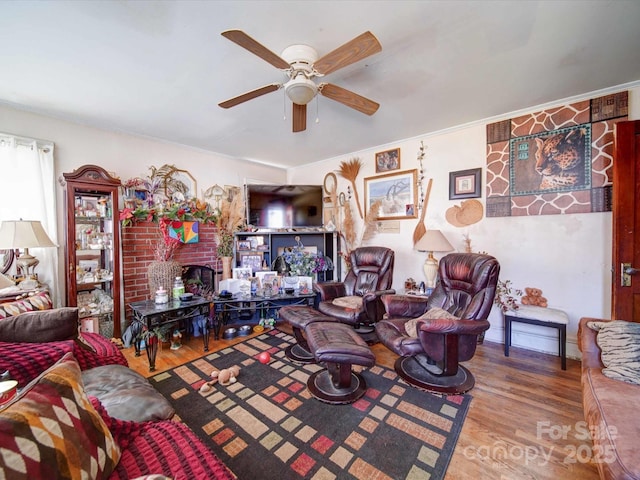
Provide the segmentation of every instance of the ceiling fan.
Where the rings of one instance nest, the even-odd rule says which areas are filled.
[[[282,71],[288,79],[285,84],[273,83],[245,93],[220,103],[220,107],[229,108],[282,88],[293,103],[293,132],[300,132],[306,130],[306,106],[318,93],[368,115],[372,115],[379,109],[379,104],[348,90],[330,83],[316,83],[313,79],[324,76],[381,51],[382,47],[375,36],[368,31],[355,38],[320,58],[312,47],[305,45],[293,45],[286,48],[280,56],[274,53],[240,30],[223,31],[221,35],[256,55]]]

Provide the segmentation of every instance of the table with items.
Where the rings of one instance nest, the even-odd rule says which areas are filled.
[[[198,328],[203,337],[204,351],[208,351],[209,329],[209,320],[211,308],[210,300],[203,297],[195,296],[189,301],[172,300],[166,303],[159,304],[151,300],[138,301],[128,304],[132,311],[132,320],[131,329],[136,356],[140,356],[142,340],[144,340],[150,367],[150,371],[154,371],[158,345],[158,333],[162,328],[175,324],[181,324],[187,332],[191,332],[193,328]]]
[[[259,322],[268,326],[274,323],[280,308],[286,305],[306,305],[313,306],[316,296],[316,292],[300,293],[291,294],[281,293],[270,296],[246,295],[239,293],[228,295],[218,295],[213,297],[211,301],[213,305],[212,320],[215,339],[219,339],[221,328],[236,320],[242,320],[244,315],[247,320],[253,320],[255,316],[259,316]]]

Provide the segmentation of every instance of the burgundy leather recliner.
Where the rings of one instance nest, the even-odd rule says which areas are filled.
[[[351,267],[343,282],[327,282],[315,284],[315,289],[320,295],[318,310],[342,323],[350,325],[357,329],[364,327],[371,327],[383,317],[384,309],[380,297],[384,294],[392,294],[396,291],[391,289],[394,265],[394,251],[386,247],[372,246],[367,246],[354,249],[350,255]]]
[[[476,350],[478,336],[490,327],[488,318],[494,299],[500,268],[498,261],[490,255],[466,253],[452,253],[442,258],[439,265],[439,282],[429,298],[404,295],[384,295],[381,299],[386,309],[387,317],[376,324],[376,335],[385,346],[400,356],[395,364],[395,370],[405,381],[417,387],[440,393],[462,393],[471,389],[475,382],[473,375],[464,367],[459,364],[472,358]],[[456,318],[419,318],[435,307],[443,309]],[[416,318],[416,337],[408,334],[407,322]]]

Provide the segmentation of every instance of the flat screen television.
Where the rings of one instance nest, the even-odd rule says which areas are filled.
[[[314,227],[323,227],[323,190],[321,185],[281,185],[247,184],[245,188],[245,194],[248,224],[257,228],[272,229]]]

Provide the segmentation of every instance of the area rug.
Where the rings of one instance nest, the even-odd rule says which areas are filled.
[[[334,479],[382,480],[387,479],[443,479],[471,401],[471,395],[438,396],[411,387],[399,379],[394,371],[378,365],[362,372],[368,387],[364,397],[349,405],[329,405],[314,399],[306,387],[307,378],[321,367],[317,365],[300,365],[287,360],[284,349],[296,340],[290,335],[275,329],[151,378],[152,383],[173,405],[180,419],[199,435],[241,480]],[[225,387],[217,383],[209,393],[200,393],[199,389],[213,371],[235,365],[242,367],[236,382]],[[268,365],[257,362],[257,355],[266,350],[272,356]]]

